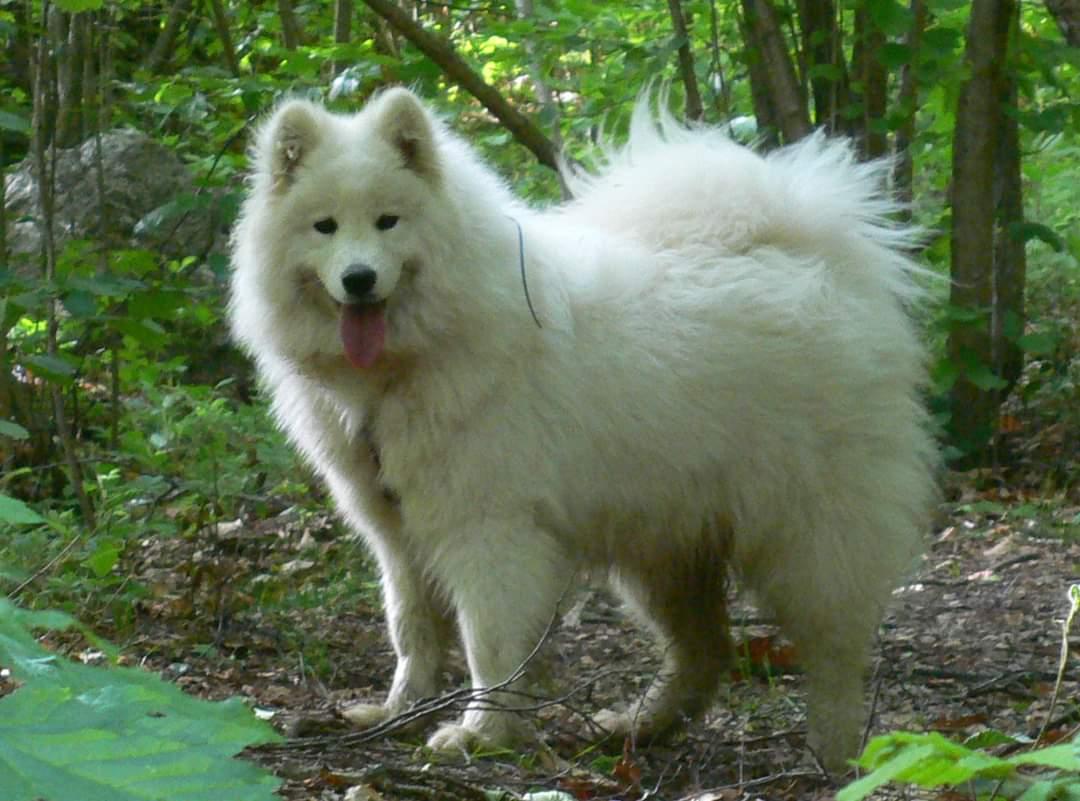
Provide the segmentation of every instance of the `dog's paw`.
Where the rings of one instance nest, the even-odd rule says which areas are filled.
[[[385,705],[366,703],[358,703],[341,710],[340,715],[359,729],[369,729],[381,724],[391,717],[391,711]]]
[[[608,709],[602,709],[592,717],[592,724],[601,734],[617,738],[631,737],[637,742],[646,743],[657,737],[657,730],[653,723],[652,719],[636,706],[632,706],[628,711],[615,711]]]
[[[427,741],[427,746],[435,752],[458,755],[467,754],[480,749],[491,750],[516,747],[529,747],[538,743],[538,733],[525,722],[511,715],[470,710],[460,721],[441,725]]]
[[[457,756],[467,755],[480,747],[496,745],[480,731],[459,723],[449,723],[441,725],[427,741],[427,747],[433,751],[441,754]]]
[[[592,717],[592,722],[602,733],[614,736],[625,736],[634,731],[634,722],[629,712],[620,712],[608,709],[602,709]]]

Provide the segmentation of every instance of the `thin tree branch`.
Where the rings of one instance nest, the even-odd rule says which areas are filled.
[[[678,53],[679,68],[686,95],[686,117],[690,120],[701,120],[704,116],[703,107],[694,65],[694,60],[684,14],[681,4],[681,0],[667,0],[674,33],[679,42]]]
[[[152,73],[159,73],[172,55],[181,26],[189,14],[191,6],[191,0],[175,0],[169,9],[165,24],[162,28],[146,60],[146,69]]]
[[[903,119],[896,132],[895,139],[896,161],[894,171],[894,181],[899,196],[907,203],[911,202],[914,167],[914,163],[911,149],[914,139],[918,92],[919,88],[918,75],[915,65],[915,60],[921,48],[922,36],[927,23],[928,15],[926,0],[912,0],[910,5],[912,20],[906,43],[911,54],[911,60],[902,67],[897,105]],[[904,215],[910,215],[910,210],[905,208]]]
[[[710,81],[715,81],[719,84],[715,93],[717,105],[722,119],[726,119],[730,116],[731,104],[731,87],[725,76],[721,56],[719,30],[719,17],[717,7],[717,0],[710,0]]]
[[[511,133],[514,137],[534,154],[540,163],[558,172],[559,168],[558,149],[550,139],[528,118],[508,103],[498,91],[484,80],[469,64],[462,59],[448,42],[432,34],[415,22],[401,9],[390,0],[364,0],[365,4],[439,66],[447,75],[480,101]]]
[[[42,234],[41,253],[43,275],[46,286],[52,289],[54,284],[56,261],[55,240],[53,235],[54,215],[54,188],[56,143],[54,138],[46,151],[44,125],[50,102],[56,95],[45,67],[51,66],[46,32],[39,39],[32,66],[33,84],[32,149],[38,189],[39,223]],[[49,387],[56,430],[65,457],[71,489],[79,504],[84,524],[91,529],[96,525],[94,511],[83,485],[83,474],[76,450],[74,438],[66,419],[63,395],[58,384],[50,382]],[[47,354],[55,359],[58,351],[57,335],[59,326],[55,298],[50,297],[47,303]],[[50,9],[47,1],[43,8],[43,14],[48,14]]]
[[[239,77],[240,73],[239,64],[231,38],[229,21],[222,0],[210,0],[215,29],[222,46],[224,60],[231,74],[235,77]]]

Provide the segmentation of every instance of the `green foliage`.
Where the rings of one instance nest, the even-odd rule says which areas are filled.
[[[42,648],[28,628],[66,629],[73,621],[57,613],[33,613],[21,610],[0,597],[0,663],[9,668],[19,688],[0,700],[0,801],[30,801],[41,797],[56,801],[149,801],[165,798],[213,801],[226,797],[240,801],[272,801],[279,780],[251,764],[231,758],[244,747],[278,739],[271,727],[258,721],[239,699],[218,703],[201,702],[147,671],[116,667],[105,669],[71,662]]]
[[[0,265],[0,367],[27,396],[0,416],[0,589],[19,589],[27,606],[70,610],[122,632],[132,623],[132,606],[149,592],[127,574],[142,543],[190,539],[223,520],[269,517],[292,505],[316,506],[295,458],[251,394],[249,366],[227,347],[223,313],[228,267],[226,254],[190,247],[171,257],[144,248],[75,241],[60,250],[55,277],[46,283],[32,258]],[[167,66],[151,72],[144,56],[163,26],[165,5],[62,0],[61,12],[104,13],[112,53],[110,125],[142,129],[180,154],[198,180],[196,192],[180,194],[142,219],[139,234],[168,234],[183,218],[216,204],[227,227],[243,193],[244,145],[252,121],[289,93],[320,97],[342,112],[356,108],[373,90],[392,82],[415,86],[525,195],[542,203],[559,198],[559,184],[492,116],[404,38],[391,35],[358,3],[350,42],[332,43],[332,4],[296,3],[305,41],[295,50],[285,48],[277,6],[224,0],[240,74],[226,70],[223,44],[208,14],[190,13]],[[417,4],[417,21],[450,42],[475,70],[551,135],[558,133],[571,159],[591,163],[603,139],[623,136],[634,101],[644,89],[665,87],[677,114],[684,98],[666,3],[536,2],[533,20],[519,20],[513,2]],[[1043,3],[1022,3],[1017,63],[1026,217],[1007,231],[1028,246],[1027,319],[1005,321],[1007,339],[1023,349],[1028,365],[1012,397],[1034,420],[1080,431],[1080,182],[1076,181],[1080,123],[1080,51],[1066,46]],[[891,131],[913,118],[914,216],[934,233],[923,256],[943,275],[948,269],[952,143],[970,1],[929,0],[929,22],[917,47],[906,40],[912,17],[907,0],[865,0],[869,22],[888,39],[874,55],[891,73],[887,114],[877,124]],[[707,122],[754,114],[738,2],[682,0]],[[957,745],[935,735],[898,735],[874,741],[863,761],[878,781],[927,779],[1020,782],[1031,763],[986,755],[980,742]],[[943,347],[950,325],[987,325],[987,310],[949,308],[944,281],[934,290],[940,299],[924,321],[934,353],[932,401],[943,425],[948,415],[941,402],[961,375],[986,390],[1001,390],[1007,382],[971,353],[951,359]],[[306,610],[341,607],[372,586],[355,573],[350,552],[327,582],[277,578],[262,583],[258,602]],[[0,73],[0,135],[8,161],[26,154],[32,116],[29,83],[20,67]],[[48,393],[59,387],[97,523],[89,527],[66,476]],[[24,18],[0,3],[0,40],[14,53],[45,31],[39,6],[29,5]],[[1076,796],[1074,776],[1066,772],[1027,783],[1031,798]],[[836,64],[797,65],[803,82],[819,77],[837,83],[845,76]],[[855,3],[838,4],[846,57],[851,55]],[[899,78],[909,69],[921,86],[912,104],[898,103]],[[557,102],[544,108],[528,78],[533,69],[547,80]],[[22,614],[1,606],[0,634],[15,641]],[[1080,525],[1044,515],[1063,539],[1075,537]],[[30,682],[0,704],[30,704]],[[1080,481],[1066,454],[1061,484]],[[790,45],[797,35],[797,14],[783,20]],[[55,303],[56,350],[49,348],[50,307]],[[861,112],[855,103],[840,113],[847,119]]]
[[[10,526],[27,525],[33,525],[45,523],[45,519],[26,504],[19,500],[0,493],[0,525]]]
[[[1080,733],[1070,741],[999,756],[989,753],[989,749],[1003,747],[1013,751],[1031,744],[994,730],[987,730],[975,735],[961,745],[936,732],[924,733],[897,732],[874,738],[856,763],[870,772],[848,785],[837,794],[837,801],[859,801],[880,787],[890,782],[910,784],[925,788],[970,786],[974,789],[976,798],[999,798],[1023,801],[1079,800],[1080,796]],[[1069,611],[1063,625],[1057,681],[1048,716],[1053,714],[1068,663],[1070,634],[1080,609],[1080,584],[1073,584],[1068,591]],[[1044,727],[1035,744],[1046,732]]]
[[[296,458],[261,407],[239,403],[226,395],[229,385],[214,387],[176,383],[174,375],[184,373],[182,360],[174,364],[157,363],[142,375],[132,366],[130,379],[140,390],[123,398],[117,452],[103,450],[87,489],[97,508],[99,531],[82,531],[69,504],[55,501],[35,510],[19,499],[0,494],[0,580],[17,584],[28,578],[36,565],[48,562],[52,568],[35,585],[34,605],[81,610],[81,614],[109,615],[119,625],[130,618],[131,604],[145,593],[141,585],[124,574],[121,563],[126,552],[149,537],[174,537],[222,520],[236,519],[244,509],[262,518],[305,499],[307,487],[296,475]],[[15,471],[4,480],[19,483],[26,471]]]
[[[837,792],[837,801],[859,801],[889,782],[910,784],[925,788],[973,786],[977,797],[995,797],[1028,801],[1047,801],[1051,799],[1080,799],[1080,736],[1070,742],[998,758],[982,750],[988,745],[1021,745],[1019,741],[997,732],[983,732],[964,744],[956,743],[935,732],[924,734],[898,732],[874,738],[869,744],[857,764],[871,772]],[[1051,768],[1047,771],[1027,772],[1024,768]]]

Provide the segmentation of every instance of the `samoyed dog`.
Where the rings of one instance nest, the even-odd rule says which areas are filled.
[[[934,448],[919,397],[925,355],[906,309],[917,296],[917,267],[904,255],[914,235],[888,221],[894,205],[883,188],[887,165],[857,163],[848,145],[817,136],[764,156],[734,143],[714,128],[682,126],[639,102],[626,146],[612,151],[599,174],[574,176],[575,200],[546,210],[528,207],[410,91],[394,87],[347,116],[298,99],[285,102],[263,123],[254,146],[250,191],[235,231],[230,311],[233,334],[256,362],[280,425],[329,487],[342,514],[371,549],[380,567],[387,622],[398,663],[385,704],[351,707],[346,716],[369,727],[436,693],[448,644],[460,635],[474,687],[489,688],[516,674],[553,620],[568,587],[584,574],[602,574],[655,634],[665,657],[660,680],[625,710],[598,716],[605,730],[644,738],[660,734],[707,709],[733,655],[727,610],[729,576],[736,575],[795,643],[805,674],[810,746],[830,768],[840,768],[857,749],[863,717],[862,686],[869,647],[892,590],[916,560],[934,496]],[[525,741],[535,732],[513,707],[515,683],[435,730],[428,745],[445,752]]]

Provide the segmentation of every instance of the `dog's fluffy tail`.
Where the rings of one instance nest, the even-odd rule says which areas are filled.
[[[886,158],[861,163],[848,139],[828,137],[820,130],[798,142],[762,155],[731,140],[722,127],[682,123],[672,116],[661,91],[656,112],[651,94],[643,95],[634,107],[628,140],[623,147],[604,146],[603,166],[595,176],[575,172],[566,178],[576,198],[588,205],[611,193],[607,200],[625,208],[634,206],[633,195],[652,185],[665,194],[665,205],[685,223],[691,216],[724,216],[729,230],[739,232],[738,241],[748,246],[760,245],[791,246],[795,252],[824,254],[834,269],[862,271],[872,267],[875,277],[906,303],[921,297],[930,274],[909,257],[925,241],[926,231],[901,220],[904,207],[890,188],[893,160]],[[702,228],[716,225],[715,220],[700,219]],[[655,195],[645,205],[655,210]],[[738,249],[734,236],[729,244]]]

